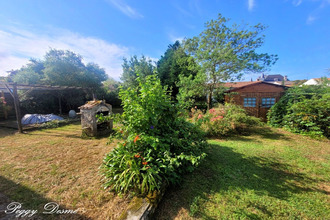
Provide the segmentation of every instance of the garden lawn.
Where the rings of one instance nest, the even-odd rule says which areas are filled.
[[[106,145],[108,138],[92,139],[80,139],[81,129],[80,124],[74,124],[52,129],[48,129],[33,131],[23,134],[14,134],[9,130],[0,129],[0,207],[4,208],[11,201],[22,202],[25,209],[39,209],[39,213],[43,211],[43,206],[47,203],[53,201],[58,203],[62,208],[75,210],[79,208],[77,216],[69,215],[60,216],[65,219],[117,219],[121,213],[128,205],[129,199],[121,198],[104,190],[101,183],[101,177],[98,169],[102,162],[103,158],[116,144]],[[59,218],[53,215],[48,216],[41,214],[41,218]],[[0,218],[7,215],[0,211]]]
[[[330,142],[326,140],[314,140],[301,135],[297,135],[278,129],[267,128],[256,129],[251,135],[235,136],[221,140],[209,140],[210,146],[207,151],[208,156],[198,169],[191,174],[186,175],[180,186],[171,187],[166,193],[156,213],[156,219],[269,219],[330,219],[330,179],[329,175],[330,167]]]

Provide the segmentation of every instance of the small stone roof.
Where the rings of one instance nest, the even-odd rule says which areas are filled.
[[[104,102],[106,101],[102,100],[92,100],[94,101],[89,101],[85,104],[79,107],[79,109],[85,110],[88,109],[93,109],[93,108],[101,105],[106,106],[109,108],[111,107],[111,105]]]

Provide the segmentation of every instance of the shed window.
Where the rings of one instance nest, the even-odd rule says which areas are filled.
[[[262,100],[261,106],[264,107],[272,107],[275,103],[275,98],[262,98],[261,102]]]
[[[244,107],[256,107],[256,98],[244,98]]]

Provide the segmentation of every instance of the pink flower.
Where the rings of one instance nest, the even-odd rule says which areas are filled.
[[[215,121],[221,119],[223,119],[223,116],[218,116],[213,118],[212,117],[211,121]]]
[[[202,116],[204,115],[200,114],[198,115],[198,119],[200,119],[204,117]]]
[[[216,112],[215,109],[210,109],[209,112],[210,114],[214,114]]]

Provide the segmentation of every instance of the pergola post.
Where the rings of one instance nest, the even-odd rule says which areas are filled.
[[[17,85],[15,82],[13,85],[13,95],[15,110],[17,121],[17,122],[19,133],[23,133],[23,131],[21,121],[20,103],[19,98],[17,92]]]
[[[7,119],[8,117],[8,113],[6,108],[4,108],[4,118]],[[1,90],[1,98],[2,96],[5,101],[5,97],[4,92],[5,91]]]
[[[81,89],[86,92],[85,88],[80,87],[66,86],[59,86],[39,85],[35,85],[37,84],[31,85],[22,84],[3,82],[5,81],[0,81],[0,91],[3,90],[8,90],[8,91],[11,95],[13,97],[15,110],[17,121],[18,129],[20,133],[24,133],[23,132],[21,121],[20,101],[18,95],[17,90],[28,90],[23,94],[21,94],[21,98],[22,97],[26,95],[33,90],[37,90],[50,91],[50,90],[55,91],[60,91],[58,95],[59,105],[61,115],[62,113],[62,107],[61,98],[62,94],[61,91],[68,90],[77,89]]]
[[[61,114],[62,116],[62,111],[61,98],[61,93],[58,93],[59,109],[60,116]]]
[[[17,92],[17,84],[15,83],[12,84],[13,88],[13,90],[12,92],[7,84],[4,84],[8,91],[11,95],[13,98],[15,110],[17,121],[17,122],[19,133],[23,133],[23,131],[21,121],[20,105],[19,98]]]

